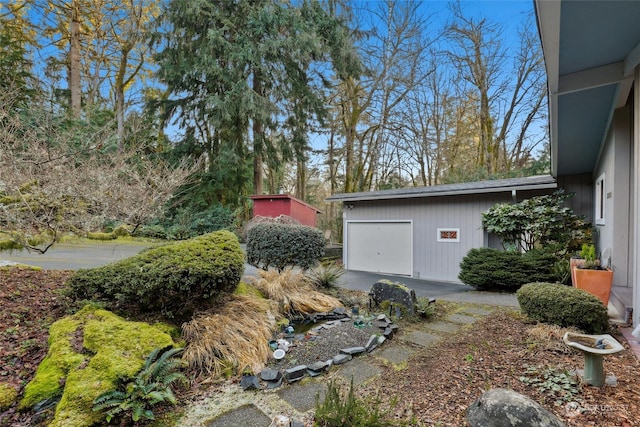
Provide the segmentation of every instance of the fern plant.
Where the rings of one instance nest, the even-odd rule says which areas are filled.
[[[142,368],[131,381],[124,383],[117,389],[104,392],[94,400],[93,411],[101,411],[105,412],[107,424],[116,417],[124,417],[129,413],[134,424],[142,419],[153,420],[155,416],[152,408],[158,404],[168,402],[172,404],[177,402],[171,386],[176,382],[187,382],[186,377],[178,371],[182,366],[182,361],[176,356],[181,355],[183,348],[156,348],[148,355]]]

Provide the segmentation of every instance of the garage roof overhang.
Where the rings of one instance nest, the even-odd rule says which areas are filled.
[[[349,193],[337,194],[325,199],[330,202],[368,201],[433,197],[504,192],[513,193],[513,191],[518,191],[552,189],[557,188],[557,184],[554,178],[550,176],[533,176],[531,177],[481,181],[466,183],[452,184],[423,187],[416,187],[368,192]]]
[[[632,86],[634,67],[640,63],[640,2],[603,0],[598,1],[542,0],[534,0],[535,7],[548,78],[551,149],[551,172],[553,176],[593,173],[606,138],[614,110],[626,104]]]

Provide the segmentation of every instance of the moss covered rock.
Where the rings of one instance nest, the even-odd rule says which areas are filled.
[[[93,400],[102,393],[116,387],[118,379],[132,377],[138,372],[143,365],[145,357],[155,348],[164,347],[174,344],[171,337],[158,328],[142,322],[129,322],[108,311],[91,306],[87,306],[76,314],[57,321],[50,327],[49,348],[48,354],[39,366],[33,380],[26,386],[24,396],[20,404],[21,409],[27,409],[46,399],[60,397],[51,426],[72,426],[76,427],[89,426],[102,420],[102,414],[92,412]]]
[[[0,383],[0,412],[1,412],[9,408],[17,398],[18,394],[17,390],[9,384]]]

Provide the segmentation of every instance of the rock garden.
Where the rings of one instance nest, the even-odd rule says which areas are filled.
[[[558,297],[556,287],[530,286],[517,294],[524,311],[416,298],[409,289],[394,283],[373,284],[369,294],[334,287],[340,271],[333,265],[302,274],[287,267],[304,264],[309,259],[282,260],[251,245],[246,248],[252,262],[264,268],[257,277],[240,280],[245,259],[235,236],[224,231],[186,241],[161,246],[108,266],[76,272],[37,271],[16,267],[3,267],[0,276],[1,323],[0,350],[0,425],[61,425],[215,425],[215,415],[237,407],[238,402],[256,403],[288,394],[288,390],[320,383],[318,402],[298,413],[279,398],[275,411],[266,411],[268,423],[281,416],[300,425],[330,426],[347,417],[352,425],[464,425],[478,415],[472,412],[479,398],[535,404],[538,416],[551,416],[567,425],[631,426],[640,424],[637,375],[638,362],[629,350],[607,356],[603,364],[608,383],[598,388],[585,383],[577,373],[584,365],[583,355],[563,342],[564,333],[594,332],[552,316],[557,298],[573,298],[577,305],[594,303],[588,296],[569,294]],[[372,376],[351,383],[343,374],[367,368]],[[312,248],[294,247],[293,255],[313,253],[313,234],[300,241]],[[275,232],[267,225],[271,236],[313,232],[306,229]],[[605,324],[608,333],[622,342],[616,329]],[[383,288],[400,294],[380,297]],[[266,239],[259,227],[254,242]],[[507,395],[485,391],[507,389]],[[408,303],[399,303],[402,294]]]

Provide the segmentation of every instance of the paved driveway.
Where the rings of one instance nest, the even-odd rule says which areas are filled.
[[[96,267],[135,255],[143,249],[151,245],[147,243],[127,242],[96,242],[77,244],[57,244],[44,254],[30,253],[23,251],[0,252],[0,266],[3,261],[8,261],[37,266],[47,269],[60,270],[71,270]],[[517,301],[513,294],[474,291],[471,287],[462,284],[415,279],[401,276],[392,276],[366,272],[349,271],[340,278],[340,286],[350,289],[368,291],[377,280],[386,279],[400,282],[415,290],[417,296],[432,297],[445,300],[496,305],[517,306]],[[257,269],[246,264],[245,275],[256,275]]]

